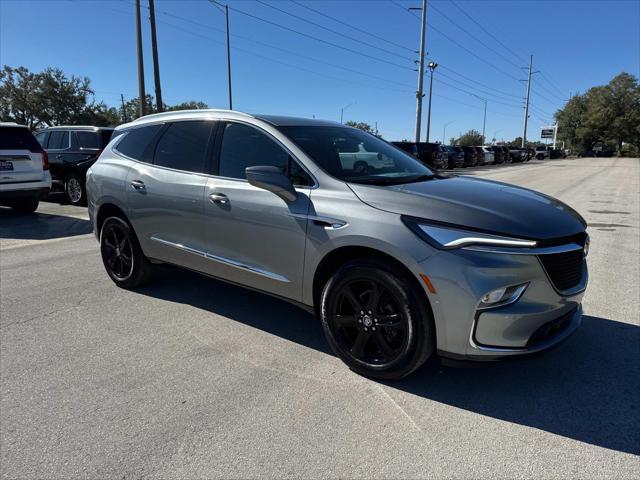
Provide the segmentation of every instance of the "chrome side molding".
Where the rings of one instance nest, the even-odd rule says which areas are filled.
[[[248,265],[238,261],[204,252],[185,245],[168,241],[155,236],[151,236],[150,239],[154,241],[183,251],[200,256],[209,260],[240,269],[278,281],[286,283],[290,283],[289,279],[276,273],[268,271],[258,267]]]
[[[312,221],[319,224],[323,225],[325,229],[335,230],[343,228],[349,225],[347,222],[343,220],[327,217],[311,215],[299,214],[293,213],[289,213],[288,215],[295,218],[298,218]]]

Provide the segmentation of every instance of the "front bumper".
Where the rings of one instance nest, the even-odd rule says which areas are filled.
[[[437,348],[442,355],[459,359],[482,360],[495,360],[507,357],[522,356],[541,352],[560,343],[573,333],[580,325],[582,313],[581,303],[588,280],[588,275],[585,263],[579,284],[569,292],[557,292],[536,255],[495,253],[459,249],[439,252],[419,264],[419,268],[430,278],[438,293],[429,295],[435,320],[437,337]],[[479,302],[483,295],[495,288],[524,284],[529,284],[518,300],[511,304],[491,309],[479,309]]]

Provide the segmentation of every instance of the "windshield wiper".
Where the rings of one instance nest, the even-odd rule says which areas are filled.
[[[402,184],[419,182],[433,179],[435,175],[418,175],[420,176],[408,177],[380,177],[374,178],[352,179],[347,180],[356,183],[375,185],[383,186],[388,185],[400,185]]]

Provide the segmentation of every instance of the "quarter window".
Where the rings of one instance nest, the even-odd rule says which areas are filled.
[[[206,157],[212,125],[212,121],[187,121],[171,123],[158,142],[155,150],[154,165],[203,174],[208,171]]]
[[[67,149],[69,146],[69,132],[67,131],[55,130],[50,133],[48,144],[48,149],[54,150],[58,150]]]
[[[311,186],[313,182],[309,175],[300,166],[284,149],[266,134],[253,127],[237,123],[227,123],[224,129],[219,160],[219,176],[241,179],[246,179],[245,168],[253,166],[274,166],[282,170],[291,180],[294,185],[305,186]]]
[[[116,150],[120,153],[136,160],[142,160],[145,151],[155,136],[163,126],[162,124],[156,124],[137,128],[123,132],[126,133],[116,147]]]
[[[47,138],[46,139],[47,133],[46,131],[43,132],[41,132],[35,135],[35,137],[38,142],[43,148],[46,146],[46,142]]]

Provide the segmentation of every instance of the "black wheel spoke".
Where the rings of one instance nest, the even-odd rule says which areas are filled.
[[[373,337],[373,341],[380,351],[384,358],[389,358],[393,356],[395,352],[387,340],[382,332],[379,330],[374,333]]]
[[[364,356],[366,346],[371,336],[371,332],[360,331],[357,336],[353,345],[351,349],[351,353],[357,358],[363,358]]]
[[[105,245],[112,250],[114,250],[115,252],[116,246],[116,245],[112,243],[112,242],[109,238],[105,238]]]
[[[400,314],[390,314],[386,315],[378,315],[378,326],[404,330],[404,323]]]
[[[344,291],[343,294],[346,299],[352,307],[355,313],[360,313],[358,312],[365,310],[361,301],[354,293],[351,286],[347,286]]]
[[[342,328],[349,327],[356,327],[357,325],[357,321],[355,316],[351,315],[336,315],[335,320],[335,325]]]
[[[368,291],[368,296],[366,308],[367,311],[376,312],[379,303],[380,297],[380,288],[376,282],[371,282],[370,287]]]

